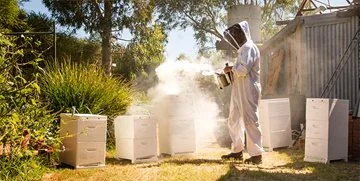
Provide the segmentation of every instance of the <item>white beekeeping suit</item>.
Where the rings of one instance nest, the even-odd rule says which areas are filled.
[[[245,35],[246,41],[240,42],[234,40],[238,37],[230,35],[232,33],[226,30],[223,34],[228,34],[231,39],[233,39],[233,47],[237,49],[238,54],[235,63],[231,70],[233,73],[233,78],[231,98],[230,107],[230,111],[228,121],[229,133],[232,140],[231,149],[232,153],[238,153],[243,151],[245,147],[244,143],[246,134],[247,142],[247,150],[250,156],[252,157],[261,155],[263,151],[262,142],[262,136],[259,123],[258,114],[258,106],[260,95],[260,54],[258,49],[251,39],[248,22],[244,21],[238,24],[237,27],[240,27]]]

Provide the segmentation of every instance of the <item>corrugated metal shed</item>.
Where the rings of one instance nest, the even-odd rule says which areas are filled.
[[[334,72],[336,67],[342,59],[349,57],[348,61],[338,79],[335,83],[333,88],[326,97],[346,99],[350,100],[353,108],[357,101],[359,88],[358,49],[358,42],[351,42],[359,27],[358,21],[358,17],[354,16],[346,18],[337,18],[334,13],[328,16],[316,16],[309,19],[304,22],[304,71],[304,75],[307,75],[304,84],[303,91],[307,97],[320,97],[324,89]]]
[[[315,98],[320,97],[341,59],[348,57],[348,62],[339,77],[329,95],[330,98],[350,99],[352,109],[356,108],[359,97],[359,52],[358,41],[352,41],[359,28],[359,18],[357,14],[349,13],[344,16],[343,11],[327,14],[310,16],[298,17],[290,23],[261,47],[262,60],[261,69],[261,79],[263,90],[263,98],[280,97],[288,97],[295,95]],[[349,49],[346,54],[344,53]]]

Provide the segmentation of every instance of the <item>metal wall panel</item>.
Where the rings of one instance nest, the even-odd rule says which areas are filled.
[[[330,14],[298,17],[296,24],[288,25],[266,44],[273,45],[262,48],[262,65],[261,69],[262,77],[262,86],[272,77],[266,77],[269,71],[269,65],[272,64],[270,55],[280,48],[285,50],[284,64],[281,75],[287,78],[279,83],[277,89],[277,95],[266,95],[270,97],[275,96],[286,96],[293,93],[296,93],[315,98],[320,96],[325,87],[335,70],[335,69],[359,28],[359,18],[355,16],[344,18],[337,17],[336,13]],[[350,59],[335,83],[330,93],[329,98],[349,99],[351,104],[350,107],[354,109],[360,97],[359,90],[359,84],[360,76],[359,71],[360,70],[358,41],[355,41],[350,48],[349,52]],[[285,83],[287,87],[286,92],[282,91]],[[295,33],[289,31],[297,26]]]
[[[351,42],[359,27],[359,20],[357,16],[346,18],[339,18],[334,15],[319,15],[321,16],[304,17],[304,31],[303,36],[304,46],[304,55],[303,65],[305,68],[302,76],[306,83],[305,93],[306,97],[320,97],[323,90],[330,79],[335,69]],[[348,52],[349,56],[348,62],[336,82],[330,93],[330,98],[348,99],[351,103],[351,108],[355,107],[359,97],[359,65],[358,42],[356,41],[352,43]]]

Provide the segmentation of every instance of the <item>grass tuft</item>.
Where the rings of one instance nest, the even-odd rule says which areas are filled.
[[[132,91],[130,84],[120,79],[104,75],[103,70],[93,65],[87,65],[65,62],[63,63],[57,63],[49,64],[46,69],[42,81],[43,93],[50,102],[52,110],[57,112],[60,111],[71,112],[73,105],[79,113],[84,113],[101,114],[106,115],[112,118],[125,112],[127,107],[131,102],[131,97]]]

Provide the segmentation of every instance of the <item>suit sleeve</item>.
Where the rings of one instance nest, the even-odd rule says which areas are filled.
[[[235,76],[246,76],[251,70],[255,62],[256,56],[256,50],[250,47],[244,47],[240,54],[236,63],[233,67],[232,70]]]

